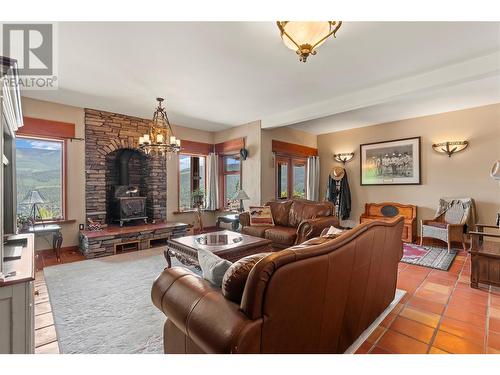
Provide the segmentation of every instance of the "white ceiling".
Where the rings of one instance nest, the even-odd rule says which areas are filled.
[[[410,117],[485,104],[500,102],[500,23],[472,22],[345,22],[334,40],[329,40],[304,64],[299,62],[297,56],[282,44],[275,22],[255,22],[59,23],[58,58],[58,91],[24,91],[24,96],[76,106],[93,108],[142,117],[151,117],[157,96],[165,97],[170,120],[175,124],[207,130],[218,130],[260,119],[264,127],[290,125],[310,132],[319,133]],[[329,115],[326,121],[302,122]]]

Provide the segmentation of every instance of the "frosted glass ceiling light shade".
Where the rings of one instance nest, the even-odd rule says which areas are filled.
[[[335,34],[342,25],[342,21],[305,22],[303,21],[278,21],[277,25],[280,31],[281,36],[284,43],[288,48],[294,50],[299,56],[299,61],[306,62],[309,55],[316,55],[316,48],[325,42],[332,34],[335,38]]]

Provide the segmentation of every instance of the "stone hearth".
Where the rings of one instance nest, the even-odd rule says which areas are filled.
[[[87,259],[106,256],[113,255],[122,250],[125,251],[128,249],[137,250],[143,250],[151,247],[164,245],[169,238],[181,237],[186,235],[187,224],[181,223],[162,223],[160,224],[146,224],[120,227],[115,225],[106,228],[100,231],[80,231],[80,250]]]

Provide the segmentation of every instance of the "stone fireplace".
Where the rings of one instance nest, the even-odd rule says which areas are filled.
[[[116,214],[120,204],[132,211],[130,217],[136,216],[142,221],[146,216],[149,221],[154,220],[158,222],[166,220],[166,165],[164,157],[153,155],[146,155],[137,150],[139,137],[148,131],[150,120],[90,109],[85,109],[85,134],[86,142],[85,146],[86,154],[85,158],[86,172],[86,217],[106,223],[121,223]],[[140,199],[145,201],[145,214],[139,215]]]

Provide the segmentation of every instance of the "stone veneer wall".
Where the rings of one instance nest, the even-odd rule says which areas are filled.
[[[106,213],[106,155],[120,149],[138,149],[138,138],[149,131],[150,120],[102,111],[90,109],[85,109],[85,139],[86,199],[86,217],[107,222]],[[167,178],[165,157],[150,155],[147,159],[144,183],[148,188],[146,193],[147,199],[146,204],[148,218],[158,221],[166,220],[167,198]]]

